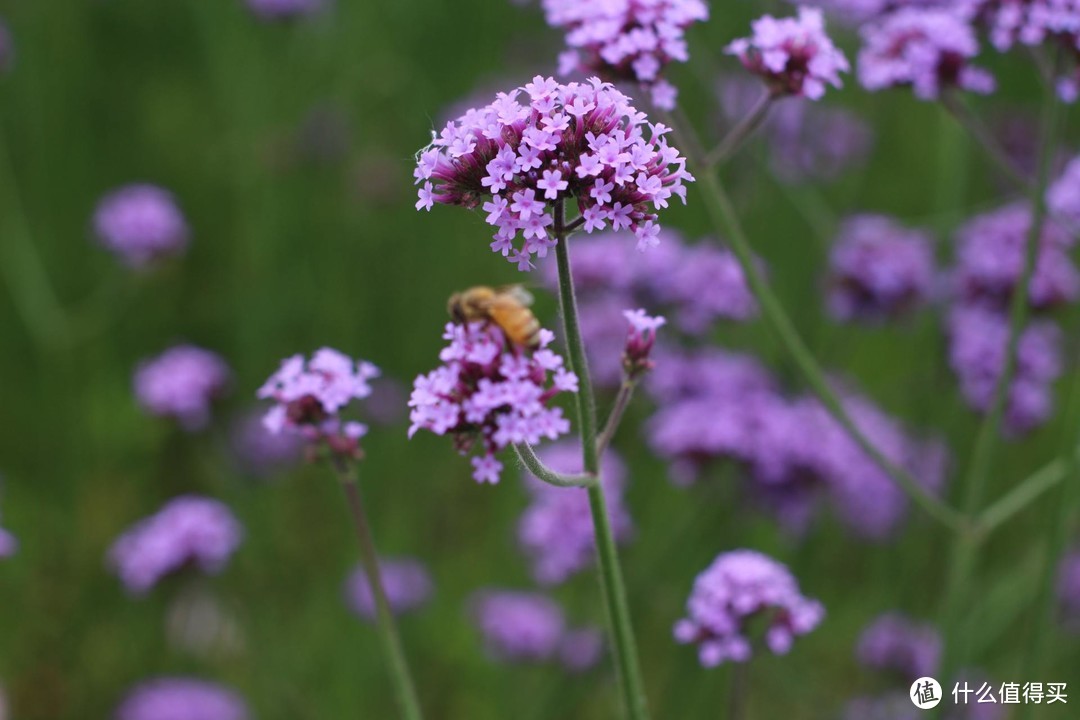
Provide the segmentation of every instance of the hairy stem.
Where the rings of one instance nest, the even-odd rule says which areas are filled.
[[[548,484],[559,487],[591,487],[597,483],[597,475],[589,474],[580,474],[576,475],[560,473],[546,466],[536,454],[532,446],[524,442],[514,445],[515,452],[523,466],[532,474],[540,480]]]
[[[978,432],[964,484],[963,512],[967,518],[976,518],[980,509],[1008,401],[1009,391],[1017,364],[1016,355],[1020,337],[1027,319],[1029,286],[1036,262],[1046,217],[1045,194],[1056,144],[1058,105],[1055,92],[1051,88],[1044,93],[1041,129],[1041,144],[1038,175],[1031,194],[1031,221],[1021,276],[1011,298],[1009,313],[1009,331],[1003,367],[995,387],[991,404]],[[950,682],[956,669],[963,666],[968,652],[968,612],[969,586],[977,563],[981,537],[974,535],[956,537],[951,555],[944,601],[944,630],[948,634],[942,670],[945,681]]]
[[[414,685],[397,630],[396,623],[387,598],[379,567],[374,541],[364,508],[359,486],[355,474],[355,462],[351,468],[336,458],[333,464],[345,493],[348,507],[352,517],[359,545],[362,565],[375,602],[376,616],[376,626],[402,718],[406,720],[421,720],[422,714]]]
[[[594,528],[599,571],[612,641],[612,647],[626,716],[632,720],[645,720],[649,717],[626,594],[602,484],[597,482],[587,489]],[[571,370],[577,375],[579,383],[576,404],[583,451],[584,471],[599,478],[599,458],[597,440],[597,420],[592,386],[580,328],[568,246],[569,235],[564,225],[563,207],[560,201],[555,208],[556,255],[558,268],[561,311]]]
[[[765,91],[756,101],[750,110],[704,158],[704,164],[709,168],[713,168],[725,162],[733,156],[743,144],[765,120],[775,98],[771,92]]]
[[[613,406],[604,427],[599,436],[597,442],[598,454],[602,457],[616,434],[626,410],[632,398],[637,382],[626,377],[621,384]]]

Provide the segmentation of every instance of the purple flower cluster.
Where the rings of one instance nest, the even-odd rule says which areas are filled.
[[[824,96],[827,85],[842,87],[840,73],[851,70],[847,58],[833,43],[825,32],[825,24],[822,12],[815,8],[799,8],[798,18],[775,18],[767,14],[752,23],[752,37],[737,39],[728,45],[725,52],[738,57],[747,70],[762,77],[773,95],[791,95],[817,100]]]
[[[491,105],[467,111],[458,121],[449,123],[428,149],[421,151],[415,176],[420,187],[417,208],[431,209],[435,202],[485,210],[488,224],[497,228],[491,248],[527,270],[533,256],[544,257],[555,244],[553,211],[569,200],[575,200],[584,230],[590,233],[608,227],[634,230],[639,250],[657,245],[660,228],[656,211],[665,208],[673,195],[686,200],[685,182],[693,181],[678,150],[667,143],[668,128],[650,122],[630,105],[629,99],[611,85],[594,79],[586,83],[561,84],[537,75],[531,83],[507,93],[500,93]],[[517,101],[522,92],[530,98],[527,104]],[[519,249],[514,244],[520,234],[524,239]]]
[[[122,535],[113,545],[109,553],[110,563],[126,587],[134,594],[144,594],[164,577],[189,565],[211,574],[221,572],[242,540],[243,530],[227,506],[217,500],[196,496],[183,496],[172,500],[154,515],[142,520]]]
[[[116,711],[115,720],[247,720],[250,716],[246,704],[238,694],[222,686],[201,680],[179,677],[164,677],[137,685],[127,696]]]
[[[917,98],[925,100],[937,99],[943,90],[953,87],[979,93],[991,93],[995,87],[994,76],[970,63],[980,51],[978,41],[970,20],[970,13],[965,11],[966,2],[939,8],[902,8],[862,27],[861,33],[864,44],[858,59],[858,75],[860,83],[867,89],[873,91],[902,86],[911,86]]]
[[[650,357],[656,342],[656,332],[667,322],[663,316],[650,316],[641,308],[634,310],[624,310],[623,314],[629,325],[625,348],[623,354],[623,364],[625,377],[630,380],[636,380],[653,368],[655,364]]]
[[[647,386],[659,407],[646,426],[647,442],[657,454],[672,461],[672,473],[677,482],[691,482],[710,461],[726,458],[739,462],[750,476],[752,492],[796,531],[806,522],[816,487],[826,491],[841,521],[857,534],[870,539],[884,539],[897,529],[907,510],[907,498],[818,401],[812,397],[785,398],[770,375],[755,359],[717,349],[681,354],[663,354]],[[937,489],[942,483],[947,459],[942,445],[911,438],[900,425],[866,399],[845,390],[843,397],[845,409],[865,435],[892,461],[911,472],[929,489]]]
[[[146,184],[134,184],[113,191],[101,200],[94,214],[93,225],[96,236],[103,245],[132,267],[144,267],[161,258],[179,254],[186,248],[189,236],[188,225],[172,194],[157,186]]]
[[[409,558],[383,558],[378,562],[385,592],[392,611],[396,614],[402,614],[418,609],[429,600],[433,592],[433,582],[425,566],[417,560]],[[367,620],[374,620],[376,616],[375,601],[366,574],[361,566],[357,566],[346,579],[345,590],[347,603],[351,610]]]
[[[975,303],[999,310],[1005,310],[1022,274],[1031,226],[1030,207],[1025,203],[1014,203],[997,210],[977,216],[964,225],[956,235],[958,246],[953,282],[956,299],[966,304]],[[1044,225],[1033,275],[1029,287],[1028,300],[1033,309],[1044,310],[1075,301],[1080,294],[1080,276],[1068,253],[1074,240],[1055,223],[1048,220]]]
[[[532,574],[537,582],[546,585],[562,583],[574,574],[591,565],[595,556],[595,534],[586,490],[579,488],[561,488],[542,482],[531,475],[525,475],[531,501],[518,523],[518,539],[532,566]],[[626,467],[613,451],[608,451],[602,459],[601,475],[608,515],[616,542],[626,542],[633,533],[633,522],[623,500]],[[575,473],[581,471],[581,452],[579,444],[564,441],[542,449],[539,454],[546,465],[559,472]]]
[[[471,602],[471,614],[489,652],[494,658],[506,662],[543,662],[557,660],[570,670],[583,671],[598,662],[602,649],[602,638],[599,632],[592,628],[569,629],[561,606],[545,595],[527,592],[499,590],[484,590],[475,594]]]
[[[1068,102],[1074,102],[1080,94],[1080,69],[1076,65],[1076,60],[1080,60],[1080,0],[973,0],[977,10],[979,21],[987,27],[991,42],[998,51],[1005,52],[1018,44],[1030,47],[1050,42],[1060,45],[1065,53],[1073,58],[1073,72],[1059,77],[1057,87],[1060,98]]]
[[[896,672],[909,682],[924,676],[932,675],[937,670],[941,652],[941,637],[934,626],[914,621],[904,615],[896,613],[886,613],[874,620],[861,634],[856,649],[857,658],[862,665],[874,669]]]
[[[465,454],[479,441],[482,455],[472,458],[473,478],[478,482],[498,483],[503,467],[494,454],[512,444],[523,442],[536,445],[543,438],[554,440],[569,431],[569,423],[559,407],[548,407],[548,401],[561,392],[577,393],[578,378],[564,366],[563,359],[547,347],[555,337],[550,331],[540,330],[540,348],[530,350],[508,342],[500,329],[493,324],[477,323],[462,325],[447,323],[443,338],[450,342],[439,354],[444,364],[426,375],[417,376],[410,400],[410,438],[421,428],[439,435],[452,434],[458,449]]]
[[[1080,551],[1073,551],[1063,558],[1058,570],[1057,593],[1067,626],[1080,631]]]
[[[565,29],[568,50],[560,56],[560,74],[566,75],[576,71],[593,72],[610,81],[635,81],[649,89],[654,105],[669,110],[675,107],[676,89],[660,76],[665,66],[672,62],[686,62],[689,58],[685,29],[693,23],[708,20],[708,5],[702,0],[621,0],[597,2],[582,2],[578,0],[541,0],[549,26]]]
[[[1080,226],[1080,156],[1076,156],[1067,165],[1063,173],[1051,186],[1047,194],[1047,206],[1056,219],[1062,219],[1072,227]]]
[[[247,5],[252,12],[264,20],[280,20],[298,17],[312,14],[324,8],[326,4],[325,0],[246,0]]]
[[[784,565],[761,553],[751,550],[736,550],[720,554],[709,567],[696,578],[687,606],[687,617],[677,622],[674,629],[675,638],[681,644],[697,644],[701,664],[706,667],[714,667],[728,661],[747,662],[754,651],[746,627],[752,619],[761,618],[767,625],[764,642],[774,654],[786,654],[790,649],[795,637],[811,632],[823,619],[825,612],[821,603],[802,596],[796,579]]]
[[[1004,367],[1009,333],[1009,323],[1006,314],[974,306],[959,306],[948,315],[949,362],[960,381],[961,391],[968,404],[984,413],[990,408],[998,380]],[[1021,434],[1045,422],[1053,411],[1053,383],[1062,373],[1060,329],[1052,322],[1044,320],[1031,323],[1019,337],[1015,373],[1007,397],[1005,428],[1011,435]]]
[[[896,317],[919,307],[929,299],[934,288],[936,274],[932,241],[926,233],[905,228],[889,217],[877,215],[859,215],[844,221],[830,255],[828,307],[832,317],[845,321],[856,319],[878,320]]]
[[[142,362],[136,370],[134,377],[134,391],[139,404],[148,412],[157,416],[173,417],[188,431],[199,430],[209,422],[212,402],[223,394],[228,385],[231,373],[223,359],[213,352],[191,345],[180,345],[167,350],[155,358]]]
[[[353,421],[343,422],[339,414],[352,400],[366,398],[371,392],[369,381],[380,373],[372,363],[353,359],[336,350],[323,348],[314,353],[309,361],[299,354],[285,359],[279,368],[256,393],[259,398],[272,400],[276,403],[264,416],[265,427],[272,433],[291,432],[300,434],[313,447],[323,442],[332,453],[355,458],[359,453],[359,440],[368,430],[364,424]]]

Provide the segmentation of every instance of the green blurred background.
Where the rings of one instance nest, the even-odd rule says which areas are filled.
[[[395,717],[373,630],[345,609],[340,584],[357,557],[339,489],[322,467],[302,468],[276,483],[254,483],[235,472],[224,450],[228,420],[250,406],[254,391],[285,355],[329,345],[371,360],[403,383],[434,365],[448,296],[455,288],[519,280],[514,268],[487,249],[490,234],[479,216],[438,206],[430,215],[413,211],[412,157],[450,106],[479,88],[510,87],[551,68],[562,38],[546,27],[538,10],[498,0],[339,2],[331,12],[296,23],[261,23],[237,0],[91,0],[1,2],[17,46],[17,66],[0,84],[0,377],[0,463],[3,522],[22,540],[21,554],[0,564],[0,676],[16,720],[108,717],[128,686],[157,674],[192,674],[236,686],[262,720]],[[639,531],[622,555],[651,703],[657,718],[714,718],[726,697],[730,669],[706,671],[670,635],[694,577],[720,551],[745,545],[790,562],[806,593],[826,603],[828,620],[784,658],[754,660],[750,711],[753,718],[834,718],[846,697],[891,687],[857,667],[852,650],[858,631],[876,614],[895,607],[928,619],[939,612],[947,535],[918,516],[892,544],[865,545],[827,521],[802,543],[788,541],[771,521],[738,511],[730,471],[688,490],[674,488],[637,441],[638,405],[617,442],[632,466],[629,500]],[[1004,198],[986,162],[939,109],[902,93],[870,96],[850,87],[825,101],[857,110],[878,134],[868,166],[827,185],[784,186],[765,173],[759,145],[730,177],[741,211],[774,284],[826,365],[852,378],[887,411],[950,440],[954,477],[963,469],[977,419],[964,408],[947,367],[938,320],[929,314],[907,324],[871,330],[836,328],[823,319],[820,285],[828,232],[846,212],[881,210],[947,234],[967,215]],[[437,588],[433,603],[401,621],[405,641],[430,718],[613,718],[617,700],[609,667],[573,678],[552,667],[503,667],[487,659],[465,613],[464,601],[479,586],[532,587],[513,532],[527,497],[511,472],[499,487],[477,486],[446,440],[423,435],[408,443],[401,423],[371,434],[362,476],[379,544],[386,554],[413,554],[430,566]],[[206,581],[238,624],[239,646],[198,658],[169,644],[163,619],[179,588],[167,583],[139,601],[129,598],[105,565],[104,554],[119,532],[183,491],[211,494],[228,502],[246,527],[246,540],[224,575]],[[1071,681],[1080,693],[1076,638],[1063,634],[1053,640],[1053,678],[1017,677],[1041,558],[1045,503],[1033,507],[989,545],[978,574],[979,666],[997,681]],[[133,180],[158,183],[175,192],[194,232],[188,254],[151,274],[132,275],[90,239],[89,218],[104,192]],[[209,430],[192,436],[140,413],[130,390],[134,365],[180,340],[220,351],[236,373],[232,392]],[[717,136],[714,73],[738,69],[720,50],[771,3],[716,2],[708,25],[691,29],[693,64],[672,69],[683,102],[706,136]],[[1057,422],[1000,450],[990,483],[993,497],[1055,454],[1064,428]],[[992,117],[1034,113],[1036,91],[1023,57],[998,64],[1004,90],[978,107]],[[751,348],[798,390],[797,376],[763,323],[718,334],[718,343]],[[586,572],[555,592],[576,623],[603,621],[597,582]],[[663,222],[695,239],[711,232],[693,187],[689,205],[666,212]],[[538,313],[546,326],[556,324],[553,299],[540,297]]]

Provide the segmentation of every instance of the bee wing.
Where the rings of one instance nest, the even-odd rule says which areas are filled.
[[[504,285],[497,288],[497,294],[503,296],[507,296],[525,307],[531,307],[534,303],[535,299],[532,293],[521,284]]]

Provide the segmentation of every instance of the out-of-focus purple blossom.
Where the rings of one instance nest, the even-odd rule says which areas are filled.
[[[538,662],[553,659],[559,652],[565,633],[566,624],[563,612],[558,604],[544,595],[536,593],[496,590],[479,591],[471,600],[471,614],[489,653],[497,659],[508,662]]]
[[[1057,588],[1058,596],[1066,624],[1075,631],[1080,631],[1080,551],[1075,550],[1063,557],[1058,571]]]
[[[1005,363],[1009,331],[1008,318],[1002,313],[977,307],[959,306],[949,314],[947,324],[950,366],[959,378],[961,391],[968,405],[984,413],[989,410],[997,383]],[[1050,321],[1037,321],[1029,325],[1019,338],[1015,373],[1008,393],[1004,426],[1011,435],[1021,434],[1045,422],[1053,411],[1053,383],[1062,373],[1060,329]]]
[[[526,473],[526,483],[532,500],[518,522],[518,538],[523,550],[530,560],[533,576],[537,582],[546,585],[562,583],[574,574],[590,566],[595,558],[595,535],[587,494],[584,488],[560,488],[541,481]],[[633,533],[633,523],[623,498],[626,473],[625,465],[614,451],[609,450],[602,459],[601,476],[607,511],[615,540],[620,543],[628,541]],[[563,441],[541,449],[538,454],[547,466],[559,472],[580,474],[582,467],[580,444]]]
[[[336,350],[323,348],[314,353],[309,361],[299,354],[285,359],[279,368],[256,393],[259,398],[273,400],[276,404],[264,415],[264,425],[272,433],[290,432],[301,436],[313,447],[323,442],[331,452],[347,457],[356,457],[360,454],[359,441],[367,432],[367,425],[353,421],[342,422],[340,413],[352,400],[367,398],[371,393],[370,380],[379,375],[379,369],[369,362],[353,359]]]
[[[250,412],[237,418],[233,423],[230,430],[230,447],[238,469],[247,474],[259,478],[266,477],[294,465],[301,459],[304,443],[298,435],[289,433],[274,433],[265,426],[262,412]]]
[[[895,317],[914,310],[929,300],[935,283],[935,266],[932,239],[924,232],[908,229],[889,217],[877,215],[860,215],[845,220],[830,254],[828,305],[831,316],[841,320],[881,320]]]
[[[812,631],[824,619],[825,609],[819,602],[802,597],[796,579],[784,565],[761,553],[751,550],[736,550],[720,554],[709,567],[696,578],[687,606],[687,617],[677,622],[674,629],[675,640],[683,644],[697,644],[700,662],[706,667],[714,667],[728,661],[745,662],[751,658],[753,650],[746,626],[753,619],[760,618],[766,623],[765,644],[774,654],[783,655],[789,652],[795,637]]]
[[[10,72],[14,64],[15,58],[15,49],[13,39],[7,25],[1,17],[0,19],[0,75],[5,75]]]
[[[170,646],[201,658],[229,655],[235,655],[243,649],[244,642],[239,623],[213,592],[202,586],[190,586],[182,589],[170,603],[166,616],[165,629]]]
[[[1071,58],[1071,68],[1058,78],[1057,87],[1059,96],[1066,102],[1074,102],[1080,93],[1080,68],[1076,65],[1080,57],[1080,2],[1076,0],[971,0],[977,11],[976,19],[987,28],[991,42],[998,51],[1005,52],[1017,45],[1032,47],[1048,43],[1061,46],[1064,56]]]
[[[1013,291],[1019,283],[1024,266],[1031,225],[1030,208],[1024,203],[1014,203],[972,219],[957,231],[958,251],[952,281],[957,298],[965,303],[978,303],[1000,311],[1007,308]],[[1074,240],[1056,223],[1048,220],[1044,225],[1034,272],[1030,281],[1028,296],[1031,307],[1040,310],[1075,301],[1080,294],[1080,274],[1069,257],[1068,249]]]
[[[585,672],[598,664],[603,654],[605,644],[603,632],[599,628],[591,627],[576,628],[565,633],[560,644],[558,655],[561,664],[568,670],[575,673]]]
[[[671,129],[653,123],[631,106],[628,98],[609,84],[593,79],[586,83],[563,84],[537,75],[529,85],[499,95],[489,106],[470,110],[446,127],[420,155],[415,175],[419,188],[417,209],[429,209],[436,203],[483,209],[489,224],[498,228],[491,247],[524,270],[531,267],[531,257],[544,257],[554,245],[552,209],[573,200],[587,234],[608,227],[633,230],[640,250],[658,245],[658,211],[667,206],[674,195],[685,201],[685,183],[694,180],[685,169],[686,161],[664,138]],[[517,100],[522,93],[530,99],[526,105]],[[520,235],[524,238],[520,246],[513,245]]]
[[[941,636],[933,625],[917,622],[900,613],[887,613],[880,616],[864,629],[858,641],[856,655],[860,663],[873,669],[890,671],[898,673],[909,682],[921,677],[933,675],[937,670],[941,652]]]
[[[858,79],[865,89],[875,91],[910,85],[916,97],[924,100],[936,100],[942,91],[954,87],[973,92],[986,94],[995,90],[995,80],[990,73],[971,64],[980,49],[968,12],[963,11],[966,3],[961,2],[958,7],[924,8],[905,8],[886,15],[879,20],[863,26],[861,33],[864,44],[858,58]]]
[[[676,90],[661,75],[665,66],[672,62],[686,62],[689,58],[685,29],[694,23],[708,19],[708,5],[702,0],[625,0],[594,2],[583,2],[579,0],[541,0],[548,25],[565,30],[568,50],[560,56],[559,63],[561,76],[577,71],[597,73],[606,80],[636,82],[650,90],[654,104],[662,109],[674,109]]]
[[[110,564],[130,592],[144,595],[162,578],[189,565],[211,575],[222,571],[242,540],[243,530],[229,508],[219,501],[199,496],[182,496],[171,501],[155,514],[139,522],[120,537],[109,551]]]
[[[19,546],[17,538],[9,531],[0,526],[0,559],[9,558],[16,554]]]
[[[869,125],[853,112],[842,108],[825,106],[805,99],[791,98],[773,104],[758,133],[763,139],[770,169],[779,180],[790,184],[818,180],[834,180],[844,172],[863,163],[873,145],[874,135]],[[726,77],[717,87],[724,120],[731,127],[751,112],[762,91],[759,84],[746,77]]]
[[[131,690],[116,712],[115,720],[247,720],[250,716],[245,702],[237,693],[220,685],[201,680],[179,677],[164,677],[142,683]]]
[[[808,5],[821,8],[834,19],[843,24],[851,26],[858,26],[868,21],[890,12],[905,8],[928,8],[946,5],[954,0],[788,0],[798,5]]]
[[[827,86],[842,87],[840,73],[850,71],[850,66],[843,52],[836,47],[825,32],[825,24],[822,12],[817,8],[801,7],[796,18],[775,18],[767,14],[752,23],[752,37],[737,39],[728,45],[724,52],[736,56],[750,72],[762,77],[773,95],[791,95],[817,100],[824,96]]]
[[[433,592],[433,582],[426,568],[420,561],[410,558],[385,558],[379,560],[379,568],[387,600],[394,614],[403,614],[420,608],[429,600]],[[351,610],[367,620],[374,620],[376,616],[376,607],[370,584],[362,566],[357,566],[348,576],[345,586],[346,601]]]
[[[145,411],[157,416],[171,417],[177,420],[184,429],[191,431],[203,428],[209,421],[212,402],[223,394],[229,384],[231,373],[223,359],[215,353],[192,345],[179,345],[167,350],[155,358],[141,362],[136,370],[133,381],[136,398]]]
[[[648,278],[653,296],[661,304],[674,306],[673,319],[680,329],[692,335],[706,334],[719,319],[742,322],[755,318],[758,313],[758,305],[749,287],[742,267],[732,252],[709,242],[704,241],[692,246],[682,246],[676,262],[667,273],[654,272]]]
[[[255,15],[265,20],[282,20],[310,15],[323,9],[327,4],[326,0],[246,0],[247,6]]]
[[[93,218],[94,232],[101,244],[118,256],[131,267],[142,268],[158,259],[179,254],[185,250],[189,239],[189,227],[173,195],[162,188],[147,184],[133,184],[118,189],[108,194],[99,202]]]
[[[1080,156],[1076,156],[1068,164],[1063,172],[1051,186],[1047,194],[1047,204],[1049,209],[1055,217],[1063,219],[1074,227],[1080,226]]]
[[[379,426],[388,426],[400,424],[406,417],[407,413],[408,390],[405,385],[396,379],[385,377],[372,384],[372,391],[365,404],[365,414],[372,424]]]
[[[444,364],[427,374],[416,377],[410,401],[410,438],[421,428],[439,435],[452,434],[457,449],[464,454],[479,442],[481,454],[472,459],[474,479],[478,482],[498,483],[503,465],[494,456],[508,445],[524,442],[535,445],[545,438],[553,440],[569,431],[569,423],[559,407],[548,407],[549,400],[561,392],[577,393],[578,378],[565,367],[561,357],[547,347],[555,337],[550,331],[540,330],[540,347],[534,351],[509,342],[495,324],[479,323],[460,325],[447,323],[443,337],[450,342],[439,354]]]

